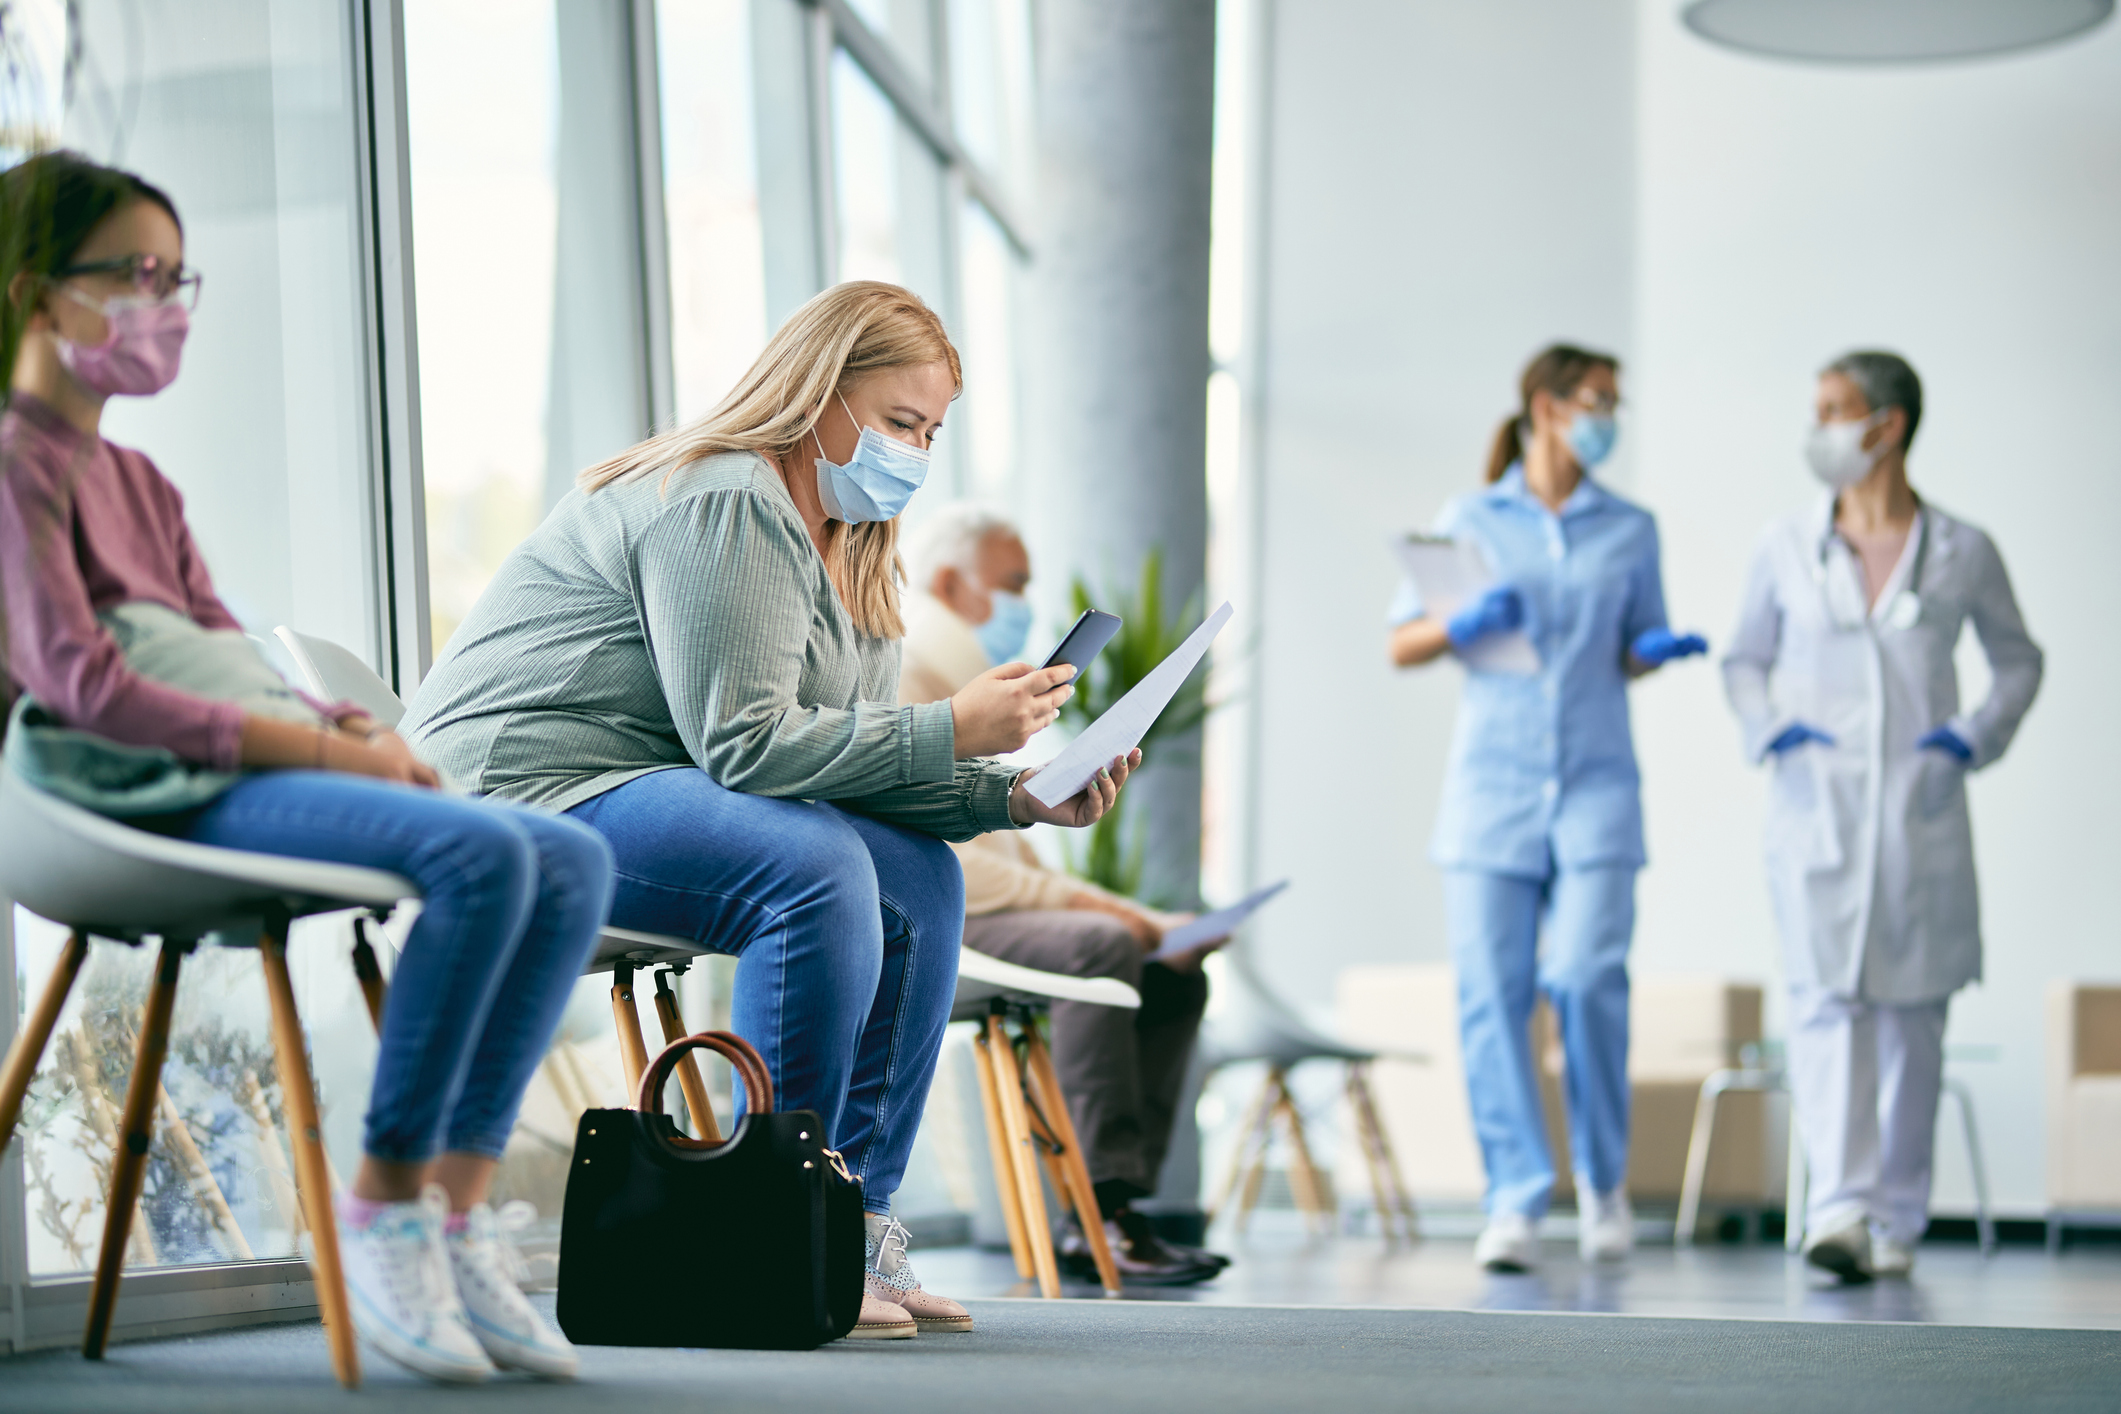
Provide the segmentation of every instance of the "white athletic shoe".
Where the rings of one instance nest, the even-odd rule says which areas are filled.
[[[419,1201],[388,1204],[364,1228],[339,1220],[340,1249],[356,1330],[383,1354],[408,1369],[438,1382],[473,1384],[492,1377],[495,1368],[468,1327],[442,1242],[448,1201],[439,1185],[428,1185]]]
[[[1882,1277],[1905,1277],[1910,1275],[1915,1261],[1915,1248],[1913,1244],[1904,1244],[1882,1235],[1874,1235],[1871,1244],[1871,1270],[1874,1275]]]
[[[1846,1283],[1866,1282],[1872,1277],[1871,1240],[1867,1219],[1859,1214],[1834,1228],[1806,1240],[1804,1247],[1805,1258],[1812,1265],[1832,1273]]]
[[[1625,1190],[1617,1188],[1600,1194],[1579,1181],[1577,1189],[1579,1212],[1579,1249],[1582,1259],[1588,1262],[1623,1260],[1633,1249],[1635,1237],[1632,1210]]]
[[[1476,1243],[1474,1255],[1478,1265],[1491,1272],[1520,1273],[1532,1271],[1538,1264],[1538,1240],[1535,1222],[1525,1215],[1517,1213],[1496,1213],[1490,1215],[1488,1222]]]
[[[548,1380],[573,1380],[579,1371],[579,1357],[573,1345],[548,1325],[526,1299],[515,1280],[490,1207],[482,1202],[467,1210],[464,1228],[444,1236],[450,1270],[472,1334],[496,1367],[521,1370]]]

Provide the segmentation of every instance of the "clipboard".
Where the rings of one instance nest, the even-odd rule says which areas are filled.
[[[1479,546],[1473,542],[1411,533],[1392,542],[1395,556],[1418,588],[1427,614],[1440,621],[1447,620],[1494,585],[1498,579]],[[1536,647],[1521,629],[1487,635],[1466,648],[1452,650],[1468,669],[1528,676],[1540,673],[1542,666]]]

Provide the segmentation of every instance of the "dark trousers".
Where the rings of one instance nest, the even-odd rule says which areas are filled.
[[[964,944],[982,953],[1030,968],[1079,977],[1114,977],[1136,987],[1143,999],[1138,1011],[1075,1002],[1055,1001],[1050,1010],[1053,1060],[1101,1202],[1112,1196],[1145,1196],[1153,1191],[1168,1146],[1188,1062],[1207,999],[1207,981],[1199,972],[1181,973],[1147,961],[1143,948],[1117,919],[1092,911],[1060,910],[993,914],[965,920]]]

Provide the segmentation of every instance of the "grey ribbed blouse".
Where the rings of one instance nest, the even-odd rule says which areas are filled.
[[[955,762],[949,702],[898,706],[899,643],[859,633],[850,621],[780,477],[762,458],[746,453],[715,456],[679,469],[666,486],[660,471],[565,500],[505,561],[415,695],[401,730],[428,760],[474,791],[560,812],[651,771],[697,766],[727,789],[768,796],[824,799],[953,841],[1011,827],[1006,800],[1018,769],[987,760]]]

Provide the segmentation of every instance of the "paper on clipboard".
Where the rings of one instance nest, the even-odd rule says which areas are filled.
[[[1284,879],[1254,892],[1237,903],[1201,916],[1171,929],[1164,934],[1159,947],[1149,960],[1161,961],[1189,951],[1198,946],[1228,937],[1256,910],[1288,887],[1289,881]]]
[[[1135,748],[1205,653],[1211,642],[1232,615],[1231,605],[1227,601],[1121,699],[1088,726],[1026,783],[1027,792],[1051,808],[1080,792],[1104,765]]]
[[[1496,577],[1478,546],[1472,542],[1411,534],[1396,541],[1393,547],[1404,569],[1414,579],[1428,616],[1445,621],[1496,583]],[[1542,669],[1536,648],[1521,630],[1490,634],[1456,653],[1462,662],[1472,669],[1534,676]]]

